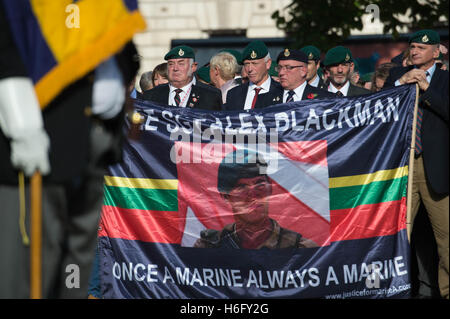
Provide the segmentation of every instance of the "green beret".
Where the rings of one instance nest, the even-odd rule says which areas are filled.
[[[336,46],[328,51],[325,56],[324,62],[323,62],[325,66],[329,66],[347,62],[351,62],[353,60],[352,57],[351,51],[347,48],[342,46]]]
[[[210,66],[208,65],[209,66],[204,66],[198,69],[196,73],[199,78],[208,83],[211,83],[210,72]]]
[[[241,65],[242,65],[242,54],[238,50],[230,49],[224,49],[219,52],[227,52],[233,55],[236,59],[238,64]]]
[[[370,82],[372,81],[372,78],[374,74],[374,72],[370,72],[370,73],[363,74],[360,78],[363,83]]]
[[[269,69],[268,74],[271,76],[277,77],[279,76],[277,70],[276,72],[276,68],[278,64],[274,61],[273,60]]]
[[[307,55],[308,59],[309,60],[313,60],[317,61],[320,60],[320,56],[321,54],[320,50],[316,47],[312,45],[308,45],[300,49],[302,51]]]
[[[240,149],[229,153],[224,157],[219,166],[218,171],[218,189],[220,193],[228,194],[235,186],[239,179],[246,178],[252,178],[260,176],[266,176],[267,163],[262,155],[252,150],[246,149]]]
[[[356,59],[353,59],[354,67],[354,72],[359,72],[359,64]]]
[[[257,40],[249,43],[244,49],[242,55],[242,60],[255,60],[264,58],[268,53],[268,50],[266,46],[262,41]]]
[[[409,43],[413,43],[430,44],[430,45],[435,44],[439,44],[440,42],[440,37],[438,33],[432,30],[427,29],[425,30],[421,30],[414,33],[410,38]]]
[[[186,58],[191,58],[195,59],[195,55],[194,50],[190,47],[185,45],[181,45],[171,49],[164,57],[165,60],[173,59]]]

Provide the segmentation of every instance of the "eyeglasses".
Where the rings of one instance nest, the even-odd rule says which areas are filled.
[[[285,65],[287,66],[281,66],[279,65],[275,67],[275,71],[279,72],[284,69],[287,69],[285,70],[290,71],[294,69],[295,68],[304,67],[303,65],[293,66]]]

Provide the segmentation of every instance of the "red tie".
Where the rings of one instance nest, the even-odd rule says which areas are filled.
[[[258,97],[259,91],[260,93],[261,88],[256,88],[254,89],[255,91],[255,95],[252,102],[251,109],[253,109],[256,103]]]
[[[175,92],[176,93],[175,96],[174,100],[177,107],[178,105],[179,107],[181,100],[180,96],[179,94],[184,90],[180,89],[176,89]]]

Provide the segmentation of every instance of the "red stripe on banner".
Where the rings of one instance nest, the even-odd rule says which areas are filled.
[[[273,192],[272,197],[277,200],[270,201],[270,217],[274,218],[283,227],[300,233],[304,237],[312,240],[320,246],[329,245],[330,224],[327,220],[312,209],[292,194],[287,191],[281,186],[275,182],[273,182]]]
[[[102,215],[98,237],[104,236],[112,238],[118,238],[132,240],[137,240],[145,242],[154,242],[174,244],[180,244],[182,236],[182,229],[180,232],[180,217],[178,212],[174,211],[154,211],[134,209],[127,209],[104,205],[102,209]]]
[[[403,197],[401,200],[367,205],[361,205],[350,209],[334,210],[330,211],[331,216],[330,237],[331,242],[345,240],[368,238],[374,237],[391,235],[395,234],[401,230],[406,228],[406,197]]]
[[[313,141],[307,141],[285,142],[278,143],[275,145],[271,145],[288,158],[295,161],[304,162],[324,166],[328,166],[327,161],[327,140],[315,140]]]

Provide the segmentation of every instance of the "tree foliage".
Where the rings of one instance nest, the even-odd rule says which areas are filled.
[[[354,29],[363,30],[362,16],[366,13],[365,8],[372,3],[379,7],[379,19],[384,25],[383,34],[390,34],[396,39],[402,27],[406,26],[411,30],[429,28],[442,27],[443,23],[438,20],[444,19],[444,25],[448,27],[448,20],[449,0],[418,0],[414,1],[408,0],[342,0],[338,1],[324,0],[293,0],[288,6],[280,10],[275,11],[272,16],[276,23],[277,27],[285,32],[287,36],[295,40],[295,46],[299,47],[304,45],[313,44],[322,50],[326,50],[343,42],[350,34],[350,30]]]

